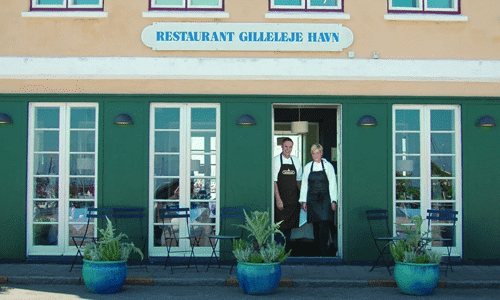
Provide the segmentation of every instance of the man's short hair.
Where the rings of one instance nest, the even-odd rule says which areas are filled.
[[[292,139],[288,138],[290,137],[285,137],[284,139],[283,137],[282,144],[283,144],[288,141],[292,142],[293,145],[293,143]]]

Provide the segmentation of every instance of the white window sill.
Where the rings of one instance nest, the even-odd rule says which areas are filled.
[[[26,17],[49,18],[104,18],[108,18],[108,12],[98,11],[70,11],[66,12],[62,11],[31,11],[29,12],[22,12],[22,17]]]
[[[325,12],[269,12],[265,14],[265,19],[346,19],[344,20],[350,19],[350,14],[345,13],[331,12],[333,13]]]
[[[220,11],[213,12],[207,11],[181,11],[183,12],[175,11],[149,11],[141,13],[144,18],[229,18],[229,13]]]
[[[468,21],[468,16],[464,15],[457,15],[435,14],[428,14],[406,13],[397,14],[393,13],[389,13],[384,15],[384,20],[399,21],[429,21],[452,22],[464,22]]]

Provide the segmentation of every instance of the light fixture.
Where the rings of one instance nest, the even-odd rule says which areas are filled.
[[[123,113],[118,115],[113,119],[114,124],[119,125],[129,125],[133,124],[133,120],[131,116],[129,114]]]
[[[357,125],[360,126],[367,126],[365,127],[375,126],[377,125],[377,121],[376,121],[375,117],[374,117],[370,115],[363,115],[358,121]]]
[[[298,111],[299,113],[299,121],[292,122],[291,125],[291,132],[294,134],[300,134],[307,133],[308,131],[308,122],[306,121],[300,121],[300,106]]]
[[[239,116],[235,124],[246,127],[254,125],[256,125],[256,121],[252,115],[246,114],[244,114]]]
[[[13,120],[12,119],[8,114],[4,113],[0,113],[0,124],[9,124],[13,123]]]
[[[483,116],[482,116],[476,121],[475,125],[479,127],[486,128],[490,128],[496,126],[496,123],[494,118],[490,116],[486,115]]]

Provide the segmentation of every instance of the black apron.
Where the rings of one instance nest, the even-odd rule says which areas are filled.
[[[300,203],[298,202],[299,196],[299,191],[296,178],[296,169],[293,163],[293,159],[291,158],[293,164],[283,164],[282,154],[280,157],[280,161],[281,165],[278,177],[277,183],[279,194],[283,203],[283,210],[279,210],[276,205],[276,200],[275,203],[275,222],[283,221],[280,226],[280,229],[287,229],[298,228],[300,212]]]
[[[321,161],[322,167],[322,171],[313,171],[314,162],[311,163],[311,170],[308,177],[307,206],[307,210],[308,222],[329,221],[333,221],[333,216],[331,208],[331,200],[329,190],[329,181],[325,171],[323,160]]]

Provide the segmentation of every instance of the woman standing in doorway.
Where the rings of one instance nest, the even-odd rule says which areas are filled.
[[[313,160],[305,166],[303,170],[302,185],[299,202],[301,202],[303,208],[307,213],[308,221],[313,223],[315,241],[319,243],[321,256],[327,256],[328,247],[328,243],[330,235],[329,222],[334,222],[334,213],[337,208],[337,186],[335,172],[334,168],[330,162],[322,158],[323,154],[323,147],[319,144],[314,144],[311,148],[311,152]]]

